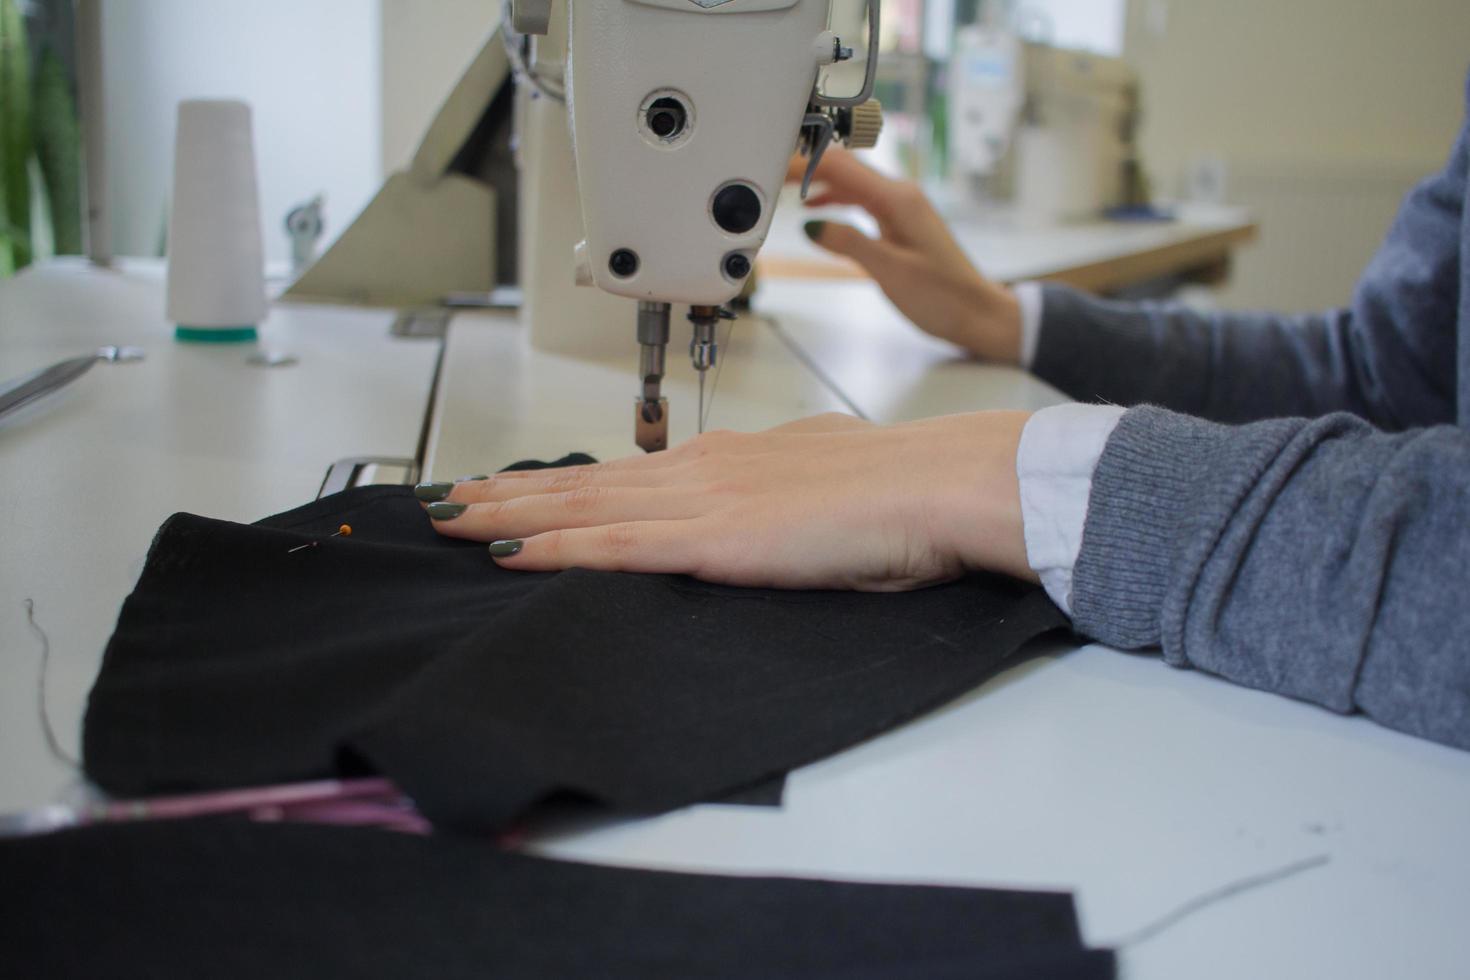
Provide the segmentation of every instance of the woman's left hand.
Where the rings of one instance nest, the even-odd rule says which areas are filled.
[[[709,432],[665,452],[575,468],[508,473],[454,485],[445,502],[428,506],[436,530],[446,536],[493,542],[492,554],[506,568],[544,571],[571,568],[687,574],[711,582],[747,586],[891,591],[916,588],[956,578],[968,570],[988,569],[1035,581],[1026,559],[1015,459],[1026,412],[986,412],[880,427],[841,415],[820,416],[757,433]]]

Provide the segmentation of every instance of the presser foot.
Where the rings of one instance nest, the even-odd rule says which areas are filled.
[[[666,397],[661,397],[654,401],[641,398],[635,399],[635,439],[638,446],[646,452],[651,453],[666,450],[668,443],[668,401]]]

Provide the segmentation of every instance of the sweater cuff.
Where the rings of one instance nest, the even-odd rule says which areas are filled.
[[[1300,625],[1277,604],[1301,584],[1291,578],[1295,563],[1319,558],[1333,547],[1311,517],[1322,509],[1320,485],[1308,483],[1287,502],[1288,487],[1324,441],[1367,427],[1346,414],[1317,420],[1275,419],[1228,427],[1146,405],[1127,411],[1111,434],[1095,472],[1081,548],[1073,575],[1072,616],[1076,630],[1110,645],[1127,648],[1162,646],[1163,658],[1173,665],[1198,667],[1242,683],[1310,700],[1338,711],[1351,711],[1364,648],[1361,642],[1312,647],[1322,623],[1307,621],[1306,635],[1293,639]],[[1302,534],[1268,524],[1273,514],[1302,525]],[[1273,563],[1274,576],[1251,562]]]
[[[1279,418],[1242,428],[1210,422],[1151,406],[1128,409],[1112,432],[1095,471],[1081,551],[1074,571],[1073,618],[1077,629],[1114,646],[1133,648],[1163,645],[1166,661],[1187,664],[1184,618],[1197,581],[1225,529],[1252,497],[1273,492],[1261,479],[1304,420]]]
[[[1048,407],[1034,414],[1024,427],[1017,454],[1017,472],[1028,563],[1038,575],[1048,595],[1063,612],[1070,615],[1074,568],[1080,551],[1094,471],[1108,439],[1124,410],[1116,407],[1067,404]]]
[[[1021,327],[1019,357],[1019,367],[1028,371],[1034,363],[1039,340],[1044,309],[1044,295],[1041,283],[1033,281],[1016,283],[1011,289],[1020,307],[1021,319]]]
[[[1260,422],[1243,429],[1205,421],[1149,405],[1127,410],[1112,432],[1093,476],[1092,491],[1080,554],[1074,572],[1072,616],[1077,629],[1106,643],[1127,648],[1163,646],[1166,661],[1181,665],[1189,662],[1185,632],[1185,617],[1199,577],[1219,542],[1220,535],[1252,497],[1271,494],[1273,487],[1262,485],[1262,477],[1303,421],[1288,419]]]
[[[1202,455],[1209,453],[1208,436],[1197,427],[1160,424],[1158,409],[1133,409],[1123,415],[1108,441],[1092,479],[1092,500],[1074,573],[1072,614],[1077,630],[1124,649],[1160,646],[1162,613],[1170,578],[1178,559],[1177,549],[1197,491],[1195,483]]]

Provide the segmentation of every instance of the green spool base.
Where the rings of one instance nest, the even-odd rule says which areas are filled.
[[[216,343],[229,343],[252,342],[258,339],[256,327],[248,326],[217,328],[177,325],[175,332],[176,340],[187,342]]]

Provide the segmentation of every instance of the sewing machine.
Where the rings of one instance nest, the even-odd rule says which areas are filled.
[[[850,58],[853,50],[828,29],[828,0],[633,0],[613,3],[565,4],[565,20],[555,17],[552,0],[518,0],[512,4],[511,46],[523,94],[538,100],[550,126],[569,119],[582,238],[573,245],[575,281],[637,302],[636,323],[641,389],[635,408],[636,442],[645,451],[663,450],[668,444],[668,403],[661,393],[673,303],[689,305],[691,362],[699,373],[702,415],[705,374],[717,359],[716,327],[729,313],[721,308],[743,288],[767,231],[792,149],[799,141],[813,168],[832,139],[863,146],[875,143],[880,119],[870,102],[876,66],[876,44],[869,45],[864,85],[855,95],[835,96],[820,91],[818,69]],[[547,316],[554,329],[608,329],[605,324],[582,324],[559,309],[566,282],[554,265],[549,284],[533,268],[527,308],[532,318],[533,344]],[[537,183],[526,237],[545,231],[534,217],[571,198],[570,188]],[[868,4],[870,35],[876,39],[880,4]],[[536,108],[522,116],[536,126]]]
[[[503,24],[441,110],[408,174],[397,174],[328,255],[294,285],[288,297],[424,304],[513,282],[520,288],[522,317],[534,349],[577,356],[608,356],[637,343],[639,388],[633,417],[636,444],[650,453],[668,446],[669,404],[662,391],[674,304],[689,307],[691,361],[699,377],[698,421],[704,420],[704,377],[718,358],[717,327],[754,269],[793,150],[805,152],[813,169],[833,140],[860,148],[877,142],[882,110],[871,98],[878,53],[870,42],[860,90],[843,95],[829,92],[821,69],[852,59],[857,38],[842,39],[829,29],[829,0],[620,0],[592,3],[516,0],[507,4]],[[877,38],[880,2],[870,0],[866,10],[869,39]]]

